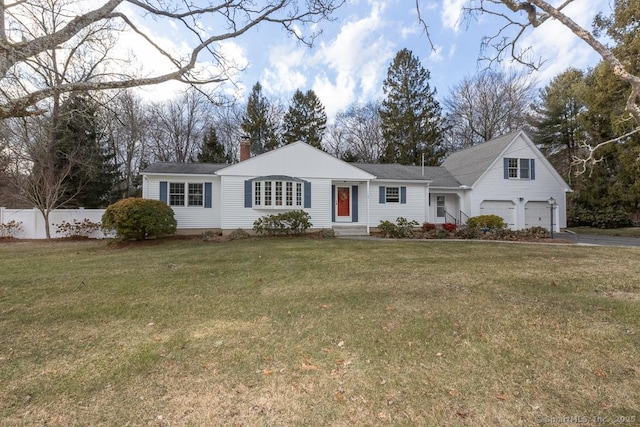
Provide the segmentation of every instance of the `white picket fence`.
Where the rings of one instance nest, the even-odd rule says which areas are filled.
[[[36,209],[8,209],[0,206],[0,224],[7,224],[13,221],[21,223],[21,228],[12,236],[21,239],[46,239],[46,233],[44,219],[41,213]],[[51,212],[49,218],[51,237],[56,238],[65,237],[64,235],[56,232],[56,224],[61,224],[64,222],[71,223],[75,220],[81,222],[87,219],[92,222],[97,223],[101,223],[101,218],[105,210],[103,209],[89,209],[79,208],[77,209],[58,209]],[[104,238],[105,236],[101,229],[90,234],[88,237],[95,238]]]

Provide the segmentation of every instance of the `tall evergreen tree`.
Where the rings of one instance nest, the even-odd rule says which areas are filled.
[[[249,136],[251,143],[251,153],[255,155],[278,148],[279,144],[277,134],[277,126],[271,115],[271,104],[263,94],[260,82],[256,82],[248,99],[246,114],[243,118],[241,125],[242,130]]]
[[[420,165],[423,153],[426,165],[437,165],[445,154],[442,146],[444,130],[444,121],[439,103],[435,98],[436,90],[430,88],[429,82],[430,74],[409,49],[402,49],[396,55],[388,70],[387,77],[384,82],[383,89],[385,96],[380,111],[383,136],[387,145],[385,153],[381,160],[386,163],[398,163],[410,165]]]
[[[626,84],[615,77],[609,64],[603,61],[588,74],[585,95],[586,111],[583,115],[583,122],[588,131],[591,146],[618,137],[638,128],[638,123],[630,119],[625,108],[628,101],[628,89]],[[588,186],[594,182],[593,177],[599,174],[608,174],[608,180],[613,184],[608,187],[609,197],[615,204],[631,213],[640,213],[640,143],[640,133],[635,133],[623,139],[611,149],[596,151],[596,158],[606,159],[595,164],[590,177],[586,180]],[[599,15],[595,21],[595,27],[609,36],[615,45],[612,50],[630,73],[638,75],[640,70],[640,5],[637,1],[627,0],[616,0],[614,4],[614,10],[611,16]]]
[[[321,143],[326,126],[327,118],[324,106],[313,90],[309,90],[305,93],[297,89],[293,96],[292,102],[287,112],[284,117],[284,123],[283,144],[289,144],[300,140],[308,144],[318,148],[322,148]]]
[[[203,143],[200,151],[197,156],[198,162],[207,163],[231,163],[231,155],[227,151],[225,146],[219,141],[216,130],[213,126],[210,125],[203,138]]]
[[[581,123],[580,117],[584,113],[585,103],[583,99],[585,88],[585,77],[583,72],[572,67],[557,76],[544,88],[540,90],[539,97],[533,106],[533,111],[530,116],[531,136],[535,143],[539,144],[556,169],[563,175],[568,182],[572,182],[572,159],[579,154],[580,143],[585,136],[584,128]]]
[[[109,153],[98,128],[98,120],[95,107],[89,98],[79,95],[72,95],[62,103],[58,119],[55,125],[54,134],[55,143],[54,148],[55,164],[57,168],[64,169],[69,167],[70,172],[64,181],[71,205],[92,208],[98,208],[105,207],[112,202],[114,192],[116,188],[117,170],[114,153]]]

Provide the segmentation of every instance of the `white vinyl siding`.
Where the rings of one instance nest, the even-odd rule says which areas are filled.
[[[185,183],[202,184],[206,182],[212,182],[212,208],[199,207],[195,206],[172,206],[173,211],[178,224],[178,229],[216,229],[220,228],[221,222],[220,216],[222,207],[221,192],[221,181],[219,177],[213,176],[196,175],[192,176],[186,175],[148,175],[144,177],[143,186],[143,197],[156,200],[160,200],[160,182],[167,182],[167,194],[170,188],[169,183]]]
[[[481,215],[486,211],[486,206],[481,212],[480,205],[483,201],[509,201],[513,207],[513,220],[509,221],[512,229],[523,229],[528,227],[529,222],[525,219],[526,205],[529,201],[545,201],[552,197],[556,199],[561,207],[557,209],[557,216],[554,221],[556,228],[566,228],[566,196],[564,183],[558,180],[557,174],[553,174],[547,161],[521,137],[516,139],[491,166],[483,176],[473,185],[473,189],[469,193],[469,211],[465,213],[470,217]],[[535,160],[535,179],[505,179],[504,166],[503,162],[505,158],[521,159],[526,158]],[[531,163],[528,168],[531,175]],[[551,214],[547,210],[547,215]]]
[[[311,208],[303,208],[304,200],[304,183],[292,181],[295,189],[294,206],[287,207],[286,205],[275,206],[275,184],[271,181],[261,181],[263,206],[253,206],[249,208],[245,208],[245,181],[253,179],[253,177],[222,176],[223,199],[222,208],[222,219],[221,228],[228,231],[239,229],[251,230],[255,220],[265,215],[276,214],[280,212],[286,212],[292,209],[303,209],[310,214],[313,228],[331,228],[331,179],[303,179],[311,183]],[[260,181],[254,180],[251,189],[255,191],[255,184]],[[255,202],[255,193],[253,191],[251,200]],[[269,199],[272,205],[265,206]],[[300,184],[299,193],[297,184]],[[286,194],[286,184],[284,188]]]
[[[428,201],[426,198],[428,195],[426,184],[422,183],[416,183],[404,182],[400,185],[396,182],[375,181],[370,186],[370,214],[369,225],[372,227],[377,227],[381,220],[388,220],[394,223],[398,217],[403,217],[410,221],[415,220],[421,223],[427,221],[428,215]],[[385,187],[384,200],[386,202],[386,188],[391,187],[399,188],[404,186],[406,197],[406,203],[383,203],[379,203],[380,187]],[[367,204],[366,189],[366,183],[359,186],[358,202],[359,210],[359,222],[366,223],[366,208]]]

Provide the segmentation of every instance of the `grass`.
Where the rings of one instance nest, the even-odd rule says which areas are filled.
[[[612,229],[603,229],[591,227],[571,227],[570,230],[579,234],[586,234],[608,236],[632,237],[636,237],[640,238],[640,227],[631,227]]]
[[[394,425],[532,425],[574,416],[640,421],[640,272],[639,249],[465,242],[365,241],[294,239],[266,239],[214,243],[183,241],[115,248],[102,242],[0,243],[0,418],[2,425],[244,425],[248,426],[325,425],[345,426]]]

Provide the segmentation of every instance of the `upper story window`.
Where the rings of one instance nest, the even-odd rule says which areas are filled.
[[[509,158],[508,161],[508,174],[509,178],[518,178],[518,169],[519,171],[518,164],[518,160],[520,159],[514,158]]]
[[[169,195],[168,200],[170,206],[193,206],[202,207],[204,204],[204,185],[201,183],[181,183],[169,182]]]
[[[534,170],[534,159],[509,158],[505,158],[505,179],[514,179],[531,180],[535,179]]]

